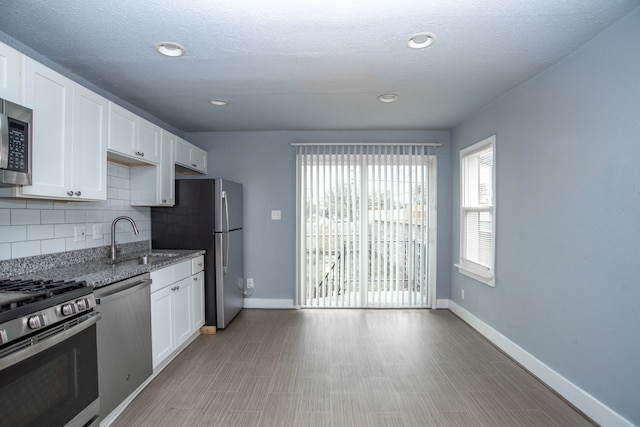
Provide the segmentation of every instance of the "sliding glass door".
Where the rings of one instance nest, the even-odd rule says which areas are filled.
[[[428,153],[428,146],[372,145],[296,146],[297,178],[297,258],[298,302],[302,307],[430,307],[433,299],[435,278],[436,172],[436,156]]]

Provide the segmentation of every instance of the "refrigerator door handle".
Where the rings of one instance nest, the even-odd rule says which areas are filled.
[[[229,255],[229,215],[227,195],[226,191],[222,191],[221,196],[223,202],[225,207],[226,230],[225,231],[226,242],[225,249],[226,254],[223,260],[223,272],[226,273],[227,271]]]

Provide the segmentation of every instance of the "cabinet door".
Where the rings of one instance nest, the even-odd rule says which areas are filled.
[[[191,164],[194,169],[205,174],[207,173],[207,152],[199,148],[194,146],[191,151]]]
[[[175,189],[175,149],[176,137],[168,132],[163,130],[161,133],[162,137],[161,144],[161,151],[159,172],[159,182],[158,182],[160,198],[159,199],[159,204],[163,206],[173,206],[175,202],[175,197],[174,193]]]
[[[135,154],[142,157],[144,161],[156,164],[158,164],[160,160],[160,127],[139,117],[138,118],[138,145]]]
[[[109,102],[109,120],[108,149],[111,151],[129,156],[135,156],[135,148],[137,136],[137,116],[134,114],[112,102]]]
[[[19,52],[0,42],[0,97],[15,103],[22,104],[23,102],[22,95],[21,66],[22,56]]]
[[[107,142],[108,100],[79,85],[74,84],[73,99],[73,173],[73,190],[75,199],[92,200],[106,200],[106,182],[107,178],[106,147]]]
[[[177,348],[186,341],[190,336],[192,332],[191,323],[192,318],[191,309],[191,277],[188,277],[168,287],[174,291],[172,291],[174,320],[173,324],[174,330],[175,344]]]
[[[22,194],[28,196],[63,198],[69,197],[66,192],[72,191],[70,179],[71,179],[73,154],[71,148],[71,132],[72,98],[73,84],[70,80],[29,58],[25,58],[25,92],[24,101],[26,106],[33,109],[33,126],[32,185],[20,187]]]
[[[191,288],[192,296],[192,312],[193,314],[192,331],[197,332],[201,326],[203,326],[205,322],[204,315],[204,279],[205,281],[204,271],[202,271],[192,277],[192,290]]]
[[[174,318],[173,301],[173,284],[151,294],[151,312],[152,334],[152,347],[153,365],[154,369],[165,359],[171,354],[175,347],[175,343],[173,331]]]
[[[207,173],[207,152],[197,147],[185,140],[178,138],[176,146],[176,156],[175,163],[178,165],[197,172],[203,173]]]
[[[181,138],[177,138],[175,162],[184,166],[188,166],[190,163],[190,144],[186,141]]]

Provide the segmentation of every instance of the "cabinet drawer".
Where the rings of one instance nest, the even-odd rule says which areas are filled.
[[[152,281],[151,288],[152,293],[183,279],[186,277],[191,276],[191,261],[187,260],[159,270],[151,271],[151,277]]]
[[[189,261],[184,261],[182,262],[173,266],[174,270],[174,282],[176,282],[185,278],[191,275],[191,262]]]
[[[173,278],[173,266],[170,266],[159,270],[151,271],[150,275],[152,282],[150,289],[151,293],[157,291],[175,282]]]
[[[191,275],[194,275],[204,270],[204,256],[201,255],[191,260]]]

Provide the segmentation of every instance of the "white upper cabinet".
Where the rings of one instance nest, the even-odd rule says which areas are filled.
[[[131,198],[130,202],[132,206],[173,206],[175,202],[174,189],[175,191],[175,146],[176,136],[163,130],[161,131],[160,158],[160,164],[156,165],[131,166],[130,171]]]
[[[160,127],[142,118],[138,117],[138,140],[137,153],[141,153],[143,157],[148,161],[156,164],[160,162],[161,129]]]
[[[22,84],[21,73],[23,57],[19,52],[0,42],[0,98],[19,104],[23,104],[22,93]]]
[[[72,102],[73,82],[65,77],[29,58],[25,58],[24,104],[33,110],[33,122],[32,185],[17,188],[24,196],[67,197],[72,197],[75,191],[70,185],[68,173],[73,160],[71,140],[72,136]],[[72,192],[71,196],[67,196],[68,191]]]
[[[176,136],[162,129],[161,136],[161,161],[159,181],[159,206],[173,206],[175,203],[175,156]]]
[[[176,156],[175,161],[176,165],[181,166],[195,172],[206,174],[207,172],[207,152],[181,138],[178,137],[176,147]]]
[[[146,163],[158,164],[160,160],[160,127],[153,124],[110,101],[109,106],[109,125],[108,148],[110,152],[132,159]]]
[[[114,152],[131,156],[135,154],[136,141],[137,137],[137,116],[116,104],[109,102],[109,108],[108,127],[109,131],[108,140],[108,150]]]
[[[32,185],[10,188],[11,195],[19,197],[64,200],[106,200],[106,140],[107,100],[80,86],[63,76],[33,60],[25,57],[24,66],[24,104],[33,110]]]
[[[106,200],[107,190],[107,181],[106,152],[108,132],[107,126],[108,120],[108,100],[77,84],[74,84],[73,95],[73,116],[72,120],[73,138],[73,162],[71,182],[75,197],[87,200]]]
[[[32,185],[6,188],[2,189],[1,194],[5,196],[72,201],[95,200],[106,200],[106,140],[107,100],[97,95],[50,69],[29,58],[24,57],[23,104],[33,110]]]

